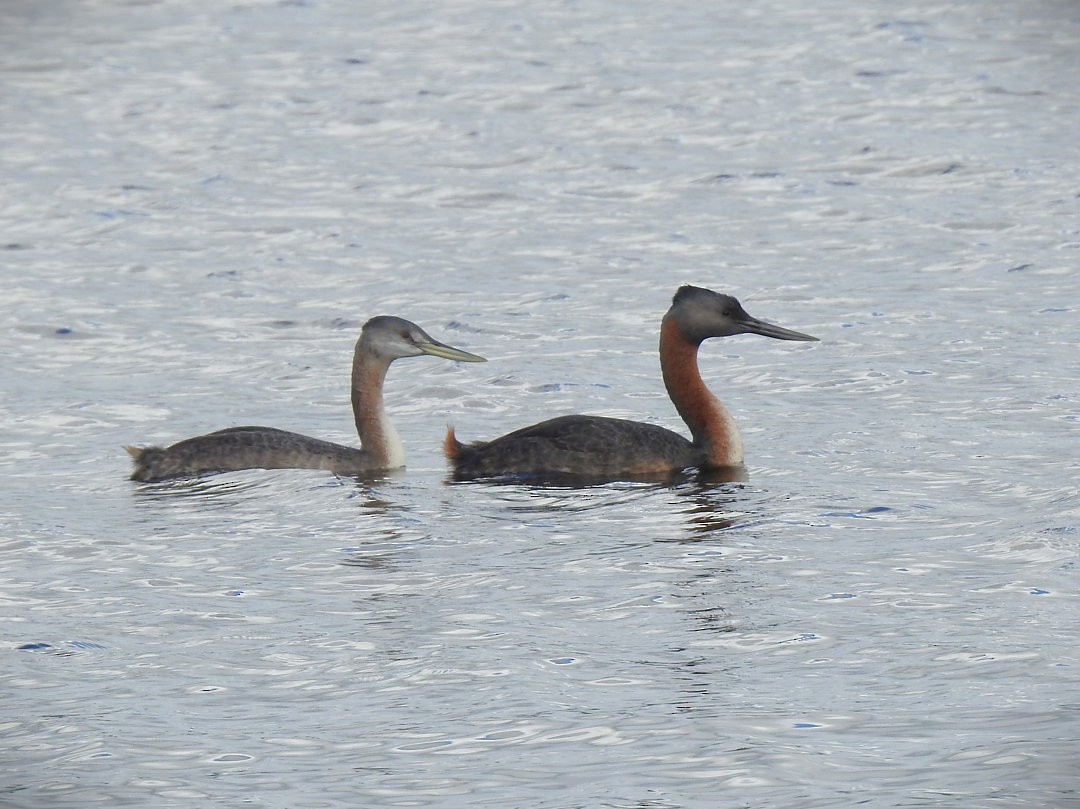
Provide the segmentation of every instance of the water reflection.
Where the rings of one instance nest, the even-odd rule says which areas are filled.
[[[567,490],[571,491],[624,485],[628,486],[635,485],[668,487],[691,481],[713,484],[738,483],[748,482],[749,477],[746,468],[742,465],[705,470],[684,470],[669,472],[648,473],[635,475],[625,473],[615,477],[607,475],[601,476],[584,473],[520,473],[488,478],[473,478],[457,479],[452,476],[447,479],[448,484],[465,486],[477,484],[519,486],[542,489]]]
[[[681,541],[703,541],[711,538],[715,534],[729,529],[739,524],[745,515],[745,508],[736,510],[739,504],[746,502],[744,489],[740,486],[734,487],[726,483],[715,483],[698,481],[687,497],[687,505],[683,512],[686,517],[688,535],[683,537]]]
[[[226,499],[266,488],[266,482],[250,476],[204,476],[172,479],[165,481],[145,483],[133,483],[133,492],[137,500],[150,501],[163,501],[175,498],[205,498],[208,505],[213,504],[217,498]]]
[[[637,519],[643,529],[676,522],[678,529],[673,535],[668,529],[656,531],[649,541],[701,541],[738,524],[747,513],[747,494],[743,484],[730,482],[727,475],[712,477],[696,474],[682,476],[676,481],[646,483],[625,481],[581,486],[560,486],[513,483],[508,481],[454,482],[452,486],[482,491],[505,518],[531,517],[537,520],[550,521],[559,518],[594,515],[622,520]]]
[[[133,492],[138,500],[165,502],[172,499],[203,498],[207,505],[226,502],[231,499],[244,498],[253,493],[264,493],[271,498],[280,494],[283,487],[294,496],[301,481],[308,483],[312,489],[335,490],[351,486],[356,490],[348,495],[349,499],[360,498],[362,507],[375,511],[390,507],[392,503],[376,493],[376,487],[404,476],[405,470],[383,471],[369,475],[339,476],[316,470],[289,469],[281,470],[252,469],[233,472],[214,473],[150,482],[132,482]]]

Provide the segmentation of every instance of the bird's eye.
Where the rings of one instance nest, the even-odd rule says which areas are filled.
[[[402,339],[407,341],[411,339],[410,333],[406,330],[402,330],[400,333],[400,336]]]

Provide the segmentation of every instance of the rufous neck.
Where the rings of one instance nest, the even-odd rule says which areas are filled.
[[[404,467],[404,451],[399,436],[387,417],[383,405],[383,385],[390,362],[364,353],[358,348],[353,359],[351,396],[356,427],[363,450],[371,457],[374,467],[389,469]]]
[[[717,467],[737,466],[743,463],[743,446],[736,423],[724,405],[709,391],[701,377],[697,361],[699,344],[686,338],[674,318],[666,317],[661,326],[659,353],[664,382],[673,403],[690,430],[695,444],[705,452],[710,464]]]

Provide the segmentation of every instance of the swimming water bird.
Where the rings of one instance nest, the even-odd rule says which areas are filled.
[[[352,402],[356,427],[363,448],[349,447],[274,428],[254,426],[230,428],[185,440],[167,447],[124,447],[135,462],[131,480],[149,482],[199,474],[255,468],[271,469],[288,468],[321,469],[344,475],[390,470],[404,467],[404,451],[400,438],[384,411],[382,389],[388,367],[396,359],[425,355],[462,362],[483,362],[484,358],[436,341],[416,324],[398,317],[378,316],[365,323],[355,347],[352,368]]]
[[[691,432],[692,440],[657,425],[613,418],[579,415],[560,416],[489,441],[461,444],[451,427],[443,445],[457,479],[509,476],[587,477],[594,479],[623,479],[669,475],[691,467],[709,471],[743,466],[743,445],[735,421],[721,402],[707,389],[696,364],[699,345],[708,338],[750,333],[783,340],[816,341],[815,337],[764,322],[749,315],[734,297],[690,285],[680,287],[661,323],[659,349],[663,378],[671,400]]]

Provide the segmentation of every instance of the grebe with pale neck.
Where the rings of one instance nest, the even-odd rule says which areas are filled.
[[[404,467],[405,457],[402,442],[384,410],[382,388],[388,368],[397,359],[426,355],[462,362],[483,362],[483,358],[437,341],[415,324],[399,317],[379,316],[366,322],[354,349],[351,396],[355,422],[362,448],[350,447],[275,428],[256,426],[235,427],[184,440],[167,447],[124,447],[135,462],[131,480],[151,482],[180,477],[255,468],[268,469],[297,468],[326,470],[343,476],[392,470]]]

